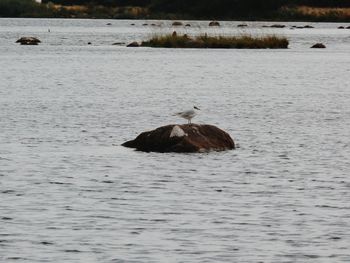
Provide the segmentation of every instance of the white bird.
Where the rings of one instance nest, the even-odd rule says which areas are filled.
[[[188,120],[188,124],[191,124],[191,119],[195,117],[197,115],[197,111],[200,110],[198,107],[194,106],[193,109],[181,112],[175,113],[176,116],[179,116],[183,118]]]

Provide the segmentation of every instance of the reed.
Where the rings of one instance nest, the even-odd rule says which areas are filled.
[[[192,37],[187,36],[186,34],[182,35],[178,35],[174,33],[170,34],[157,36],[152,37],[150,40],[142,42],[141,46],[149,47],[168,48],[211,48],[234,49],[271,49],[288,48],[289,42],[287,38],[283,37],[279,37],[274,35],[270,36],[254,37],[249,35],[235,36],[209,36],[206,34],[201,35]]]

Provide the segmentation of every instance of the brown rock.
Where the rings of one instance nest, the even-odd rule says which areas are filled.
[[[42,42],[37,38],[33,37],[32,37],[22,37],[16,41],[16,43],[20,43],[22,45],[39,45],[37,44]]]
[[[217,21],[211,21],[209,24],[209,26],[220,26],[220,23]]]
[[[158,128],[154,130],[142,133],[133,140],[124,143],[123,146],[147,152],[198,152],[219,151],[230,150],[235,148],[234,142],[229,134],[215,126],[209,125],[186,124],[184,125],[169,125]]]
[[[317,43],[312,46],[310,47],[313,48],[325,48],[327,47],[323,44],[321,43]]]

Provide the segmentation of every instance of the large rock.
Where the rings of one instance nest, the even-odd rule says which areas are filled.
[[[124,143],[123,146],[137,149],[138,150],[148,152],[196,152],[219,151],[234,149],[235,145],[229,134],[215,126],[209,125],[187,124],[183,125],[169,125],[158,128],[154,130],[142,133],[133,140]]]
[[[22,45],[39,45],[37,44],[42,42],[38,39],[34,37],[22,37],[16,41],[16,43],[20,43]]]

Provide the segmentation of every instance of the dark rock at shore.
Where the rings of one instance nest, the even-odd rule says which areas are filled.
[[[185,27],[191,27],[191,24],[186,24]]]
[[[317,43],[312,46],[310,47],[313,48],[326,48],[326,46],[322,43]]]
[[[20,43],[22,45],[39,45],[37,44],[42,42],[37,38],[33,37],[32,37],[22,37],[16,41],[16,43]]]
[[[294,28],[301,29],[310,29],[315,27],[308,25],[304,25],[306,26],[293,26]]]
[[[238,24],[237,27],[247,27],[249,25],[245,24]]]
[[[127,45],[127,47],[139,47],[140,46],[138,42],[135,41]]]
[[[343,26],[339,26],[338,29],[345,29],[345,27]]]
[[[177,152],[190,153],[214,151],[221,151],[235,149],[235,144],[229,134],[215,126],[209,125],[187,124],[183,125],[169,125],[158,128],[154,130],[142,133],[133,140],[125,142],[122,146],[136,149],[140,151],[149,152]]]
[[[220,26],[220,23],[217,21],[211,21],[209,24],[209,26]]]

